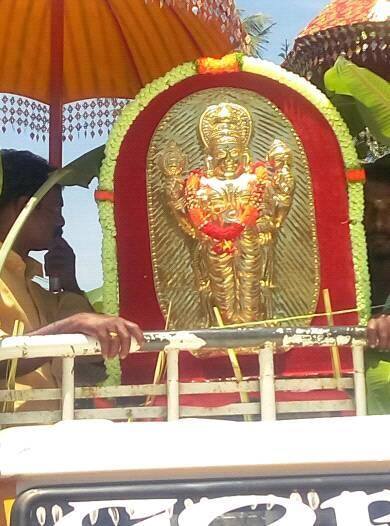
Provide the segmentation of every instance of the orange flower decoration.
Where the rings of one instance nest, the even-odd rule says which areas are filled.
[[[233,53],[228,55],[227,55],[220,59],[208,58],[202,58],[197,60],[198,73],[203,74],[215,74],[235,72],[239,72],[241,69],[239,59],[240,55],[237,53]]]
[[[355,169],[347,170],[346,175],[348,181],[351,182],[363,182],[367,179],[366,178],[365,170],[361,168],[359,169]]]
[[[114,193],[110,191],[98,190],[97,190],[94,192],[94,196],[96,201],[107,201],[114,202]]]

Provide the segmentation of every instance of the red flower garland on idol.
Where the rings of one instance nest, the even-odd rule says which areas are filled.
[[[192,223],[197,230],[208,237],[216,241],[213,247],[214,252],[218,254],[232,254],[235,250],[234,241],[238,238],[247,227],[253,227],[260,216],[260,206],[263,200],[265,185],[265,179],[267,174],[265,165],[262,161],[250,164],[250,172],[256,174],[257,180],[248,204],[243,207],[240,214],[238,222],[221,222],[214,220],[209,220],[207,212],[196,204],[197,199],[196,194],[200,187],[200,181],[201,177],[207,177],[201,169],[196,169],[191,171],[186,183],[186,196],[189,207],[189,216]],[[241,175],[244,171],[244,167],[240,166],[236,175]]]

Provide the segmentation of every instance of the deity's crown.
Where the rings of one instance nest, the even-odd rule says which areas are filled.
[[[252,119],[248,110],[242,106],[234,103],[220,103],[214,105],[208,106],[201,116],[199,124],[199,130],[201,138],[206,147],[215,142],[234,142],[239,144],[244,148],[248,146],[252,131]]]

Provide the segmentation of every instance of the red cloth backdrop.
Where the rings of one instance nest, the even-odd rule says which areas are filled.
[[[115,170],[115,217],[117,232],[118,259],[120,290],[120,315],[135,321],[145,330],[164,328],[164,323],[154,291],[148,227],[146,189],[146,164],[148,148],[153,134],[160,121],[169,109],[184,97],[200,90],[216,87],[228,87],[249,89],[267,98],[279,108],[291,122],[302,142],[306,152],[312,178],[321,268],[321,290],[327,287],[330,291],[333,310],[349,309],[356,306],[355,281],[351,250],[345,171],[339,144],[331,127],[316,107],[295,91],[267,77],[249,73],[240,72],[214,75],[200,75],[186,79],[155,98],[139,116],[128,131],[122,143]],[[312,371],[327,375],[332,370],[329,349],[315,350],[295,350],[277,356],[277,373],[284,376],[304,375]],[[195,358],[188,353],[181,353],[180,376],[183,381],[205,378],[224,378],[233,376],[229,360],[225,357],[204,360]],[[122,379],[124,383],[148,383],[152,381],[156,357],[145,354],[127,358],[122,367]],[[242,356],[240,362],[244,375],[256,376],[258,372],[257,356]],[[336,315],[335,324],[357,324],[357,314]],[[342,353],[343,370],[352,370],[350,353]],[[314,318],[313,325],[326,325],[326,318]],[[321,298],[317,307],[317,312],[325,312]]]

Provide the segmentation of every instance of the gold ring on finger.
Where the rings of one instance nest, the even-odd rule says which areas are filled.
[[[119,336],[118,335],[116,332],[111,331],[110,330],[109,335],[111,338],[115,338]]]

